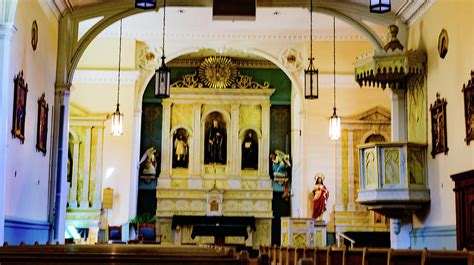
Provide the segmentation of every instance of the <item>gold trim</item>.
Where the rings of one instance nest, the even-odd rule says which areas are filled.
[[[212,56],[205,59],[201,64],[199,68],[199,76],[205,85],[211,88],[221,89],[229,87],[234,82],[237,75],[237,69],[235,65],[230,58],[224,57],[216,57]]]

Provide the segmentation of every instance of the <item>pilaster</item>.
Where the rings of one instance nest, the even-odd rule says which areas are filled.
[[[192,145],[191,164],[191,176],[201,176],[201,166],[202,164],[200,159],[201,157],[200,153],[201,147],[201,130],[200,126],[201,122],[201,113],[202,103],[193,103],[193,130]]]
[[[230,139],[232,146],[232,153],[230,154],[238,154],[240,153],[239,148],[240,150],[239,131],[239,116],[240,104],[233,104],[231,107],[231,139]],[[231,170],[230,174],[233,176],[238,176],[241,166],[241,155],[237,158],[239,159],[229,160],[230,162],[231,160]]]
[[[269,103],[263,103],[262,105],[261,103],[262,113],[262,136],[264,136],[262,141],[262,151],[264,152],[259,153],[260,161],[259,166],[259,170],[260,176],[269,176],[269,165],[270,143],[270,108],[271,104]]]
[[[103,133],[104,129],[101,127],[96,127],[97,133],[97,139],[96,158],[96,162],[95,187],[93,197],[92,205],[94,209],[100,209],[101,207],[101,203],[102,171],[102,163],[103,141]]]
[[[86,127],[86,133],[84,147],[84,167],[83,172],[84,172],[82,180],[82,191],[80,203],[80,208],[84,209],[89,208],[89,191],[90,173],[91,167],[90,169],[91,153],[91,141],[92,127],[88,127],[87,129]]]
[[[140,109],[134,111],[134,127],[132,147],[132,152],[130,172],[130,180],[129,213],[129,217],[130,219],[136,216],[137,208],[138,189],[139,177],[139,170],[140,164],[139,166],[140,150],[141,135],[142,111],[140,106]]]
[[[163,115],[162,138],[162,142],[161,165],[161,170],[160,177],[169,177],[171,174],[171,159],[170,161],[171,156],[170,152],[171,148],[170,133],[171,111],[171,102],[164,100],[162,101],[163,111]]]
[[[354,169],[354,154],[353,131],[349,131],[347,137],[348,141],[347,145],[348,169],[348,199],[347,203],[348,211],[354,211],[355,209],[355,196],[354,185],[355,181],[354,178],[355,174]]]

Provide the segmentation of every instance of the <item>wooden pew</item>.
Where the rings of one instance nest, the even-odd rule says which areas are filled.
[[[427,251],[426,257],[426,261],[424,265],[474,265],[474,253],[472,252],[470,253],[466,250],[462,251]]]
[[[474,252],[462,251],[438,251],[418,250],[399,250],[387,249],[365,248],[337,248],[333,247],[325,248],[306,248],[302,249],[287,247],[271,246],[260,249],[270,256],[268,264],[259,264],[262,265],[296,265],[300,259],[311,259],[314,265],[474,265]]]
[[[62,264],[70,264],[74,265],[85,264],[164,264],[170,265],[185,264],[224,264],[234,265],[248,264],[248,260],[238,260],[233,256],[233,252],[223,248],[181,247],[174,247],[143,245],[97,245],[93,246],[83,245],[75,245],[45,246],[30,246],[4,247],[0,248],[0,264],[5,265],[29,264],[34,265],[53,264],[57,265]]]

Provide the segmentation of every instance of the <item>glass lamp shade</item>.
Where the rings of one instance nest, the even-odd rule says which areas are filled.
[[[156,9],[157,3],[157,1],[155,0],[135,0],[135,7],[138,8],[146,10],[151,9]]]
[[[123,134],[123,115],[124,114],[120,113],[119,106],[117,103],[117,108],[115,112],[112,115],[112,126],[111,124],[112,134],[114,136],[119,136]]]
[[[310,58],[309,60],[310,62],[307,69],[305,71],[305,85],[304,83],[305,89],[305,98],[308,99],[317,99],[318,97],[318,77],[319,71],[314,66],[313,62],[314,58]]]
[[[162,63],[160,67],[155,71],[155,79],[156,77],[155,86],[155,97],[162,98],[168,98],[170,94],[170,76],[171,72],[169,68],[165,65],[164,59],[166,58],[162,57]]]
[[[391,0],[370,0],[370,12],[373,13],[383,13],[390,12],[391,10]]]
[[[332,140],[336,140],[340,139],[341,135],[341,121],[340,117],[338,117],[336,113],[336,109],[334,107],[334,111],[333,114],[329,120],[329,138]]]

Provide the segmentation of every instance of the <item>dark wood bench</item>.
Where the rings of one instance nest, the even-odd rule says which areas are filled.
[[[30,246],[0,247],[0,264],[5,265],[30,264],[34,265],[43,264],[146,264],[230,264],[241,264],[246,262],[235,258],[232,251],[222,248],[211,248],[184,246],[182,247],[151,245],[56,245],[52,246],[44,245],[39,246]]]
[[[266,246],[260,248],[260,253],[268,255],[271,264],[290,265],[296,265],[300,259],[311,260],[313,265],[409,265],[474,265],[474,252],[464,251],[444,251],[412,250],[399,250],[371,248],[337,248],[333,247],[321,248],[309,248],[301,249],[290,247]],[[262,265],[271,265],[270,264],[260,264]]]

